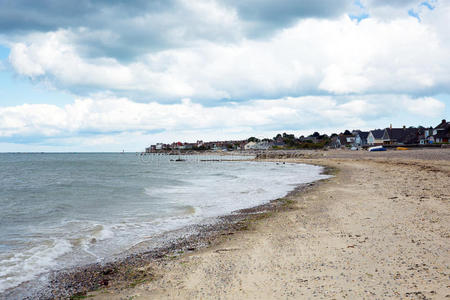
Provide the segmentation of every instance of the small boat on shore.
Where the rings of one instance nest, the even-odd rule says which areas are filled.
[[[409,150],[409,148],[403,147],[397,147],[396,150],[402,150],[400,151]]]
[[[385,150],[387,149],[382,146],[376,146],[368,148],[369,153],[370,152],[377,151],[387,151]]]

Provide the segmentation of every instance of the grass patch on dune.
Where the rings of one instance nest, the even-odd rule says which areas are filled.
[[[296,201],[292,199],[287,198],[283,198],[279,200],[281,204],[281,207],[285,208],[289,208],[294,206],[295,203],[296,205]]]
[[[238,227],[237,231],[242,231],[253,230],[256,223],[257,222],[264,219],[268,218],[274,215],[275,211],[267,211],[269,212],[264,212],[255,214],[253,215],[249,215],[245,220],[238,222],[239,227]]]
[[[340,171],[339,168],[328,166],[323,166],[324,170],[323,174],[328,175],[336,176]]]
[[[252,219],[255,220],[261,220],[269,217],[273,215],[273,212],[263,212],[265,213],[261,213],[254,215]]]
[[[139,279],[135,280],[129,284],[129,287],[132,288],[136,287],[138,285],[146,282],[151,281],[151,279],[145,278],[143,279]]]
[[[126,272],[125,274],[126,278],[126,282],[128,282],[127,286],[131,288],[133,288],[140,284],[154,280],[155,276],[147,271],[149,270],[145,270],[137,268],[129,268]]]

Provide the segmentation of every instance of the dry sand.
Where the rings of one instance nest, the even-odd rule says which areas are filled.
[[[441,299],[450,297],[450,149],[437,149],[379,153],[340,151],[322,152],[317,158],[297,161],[336,167],[339,171],[335,177],[302,194],[298,194],[293,209],[278,213],[256,222],[247,230],[235,233],[213,247],[150,265],[148,270],[157,275],[154,280],[126,288],[112,287],[92,294],[98,299],[304,299],[312,298],[325,299],[384,299],[388,298],[405,299]]]

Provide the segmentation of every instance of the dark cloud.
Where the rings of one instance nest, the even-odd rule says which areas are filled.
[[[0,0],[0,31],[4,33],[19,31],[51,31],[60,28],[76,27],[83,26],[90,27],[99,26],[101,27],[118,21],[122,18],[127,18],[144,14],[150,11],[155,12],[164,11],[170,9],[173,4],[173,0],[154,0],[150,1],[138,0],[131,1],[117,0],[101,0],[97,1],[91,0],[64,1],[54,0],[42,0],[38,1],[30,0]]]
[[[83,0],[71,1],[49,0],[0,0],[0,33],[8,35],[21,35],[31,32],[45,32],[66,29],[73,31],[72,41],[79,49],[81,54],[86,57],[113,57],[121,61],[129,61],[142,54],[169,48],[184,47],[201,40],[216,42],[234,42],[244,35],[255,36],[266,36],[300,18],[313,17],[331,17],[343,13],[351,0],[291,0],[265,1],[250,0],[246,1],[228,0],[217,1],[218,4],[231,12],[236,11],[243,26],[238,28],[223,24],[221,20],[207,21],[207,11],[201,12],[190,9],[199,2],[172,0],[136,0],[132,1],[118,0]]]
[[[283,27],[301,18],[327,18],[339,16],[347,11],[352,2],[348,0],[317,0],[313,1],[307,0],[280,0],[276,1],[268,0],[249,0],[245,1],[235,0],[224,0],[229,5],[235,7],[243,20],[256,23],[264,29],[267,29],[268,27],[275,28]]]
[[[91,0],[66,1],[50,0],[34,1],[30,0],[0,0],[0,33],[10,36],[19,36],[32,32],[47,32],[62,29],[70,29],[73,33],[73,43],[78,46],[84,56],[107,57],[112,57],[122,60],[131,59],[144,51],[159,49],[172,46],[171,42],[166,40],[164,34],[164,26],[168,25],[158,20],[158,16],[171,15],[175,10],[175,0],[154,0],[150,1],[140,0],[129,1],[119,0],[101,0],[97,1]],[[151,19],[143,25],[135,20],[144,17]],[[153,15],[155,22],[151,20]]]

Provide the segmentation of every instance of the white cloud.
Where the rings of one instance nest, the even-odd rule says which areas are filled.
[[[404,99],[403,102],[404,107],[410,112],[416,115],[430,117],[439,117],[445,110],[445,104],[431,97],[422,97],[424,98],[412,99]]]
[[[14,67],[18,73],[24,75],[32,77],[46,74],[40,62],[35,59],[30,55],[32,50],[23,43],[15,43],[11,49],[11,53],[9,57],[10,62]]]
[[[225,98],[236,99],[269,98],[310,93],[329,93],[334,94],[363,93],[430,93],[450,86],[450,62],[447,54],[450,50],[445,31],[439,27],[442,23],[420,23],[414,18],[407,18],[382,21],[373,18],[365,19],[358,23],[345,17],[334,20],[305,19],[267,40],[255,40],[241,39],[238,43],[224,44],[202,41],[188,47],[171,49],[157,52],[150,51],[135,61],[125,63],[112,58],[82,58],[73,42],[77,33],[69,30],[60,30],[55,32],[31,34],[22,42],[12,44],[10,59],[11,64],[18,73],[35,78],[46,78],[55,81],[57,85],[70,90],[86,89],[91,92],[107,90],[131,97],[154,99],[160,101],[188,97],[198,100],[213,102]],[[200,5],[194,9],[206,9]]]
[[[66,30],[60,30],[60,31],[42,34],[43,33],[32,34],[29,38],[28,44],[21,43],[13,44],[9,58],[11,65],[15,68],[18,73],[32,78],[36,78],[40,76],[54,78],[58,81],[67,86],[75,85],[84,86],[113,86],[117,85],[119,89],[123,86],[129,85],[131,81],[131,77],[129,68],[121,65],[113,59],[104,58],[95,60],[95,62],[84,60],[78,55],[75,48],[70,42],[70,32]]]
[[[238,133],[242,130],[260,132],[282,128],[312,128],[337,127],[335,128],[366,126],[373,120],[381,116],[391,116],[396,114],[396,107],[405,106],[410,112],[436,117],[444,110],[445,104],[430,97],[415,99],[404,96],[396,101],[397,96],[375,96],[353,97],[337,100],[327,96],[292,97],[270,100],[255,100],[237,104],[209,107],[185,99],[176,104],[138,103],[125,98],[79,99],[72,103],[61,108],[55,105],[40,104],[0,107],[0,137],[29,136],[76,136],[85,134],[104,135],[119,132],[169,132],[221,130]]]
[[[0,107],[0,137],[6,137],[16,135],[25,135],[38,134],[46,136],[50,136],[59,133],[61,127],[66,127],[65,111],[62,109],[54,105],[42,104],[23,104],[25,105],[6,107]]]

